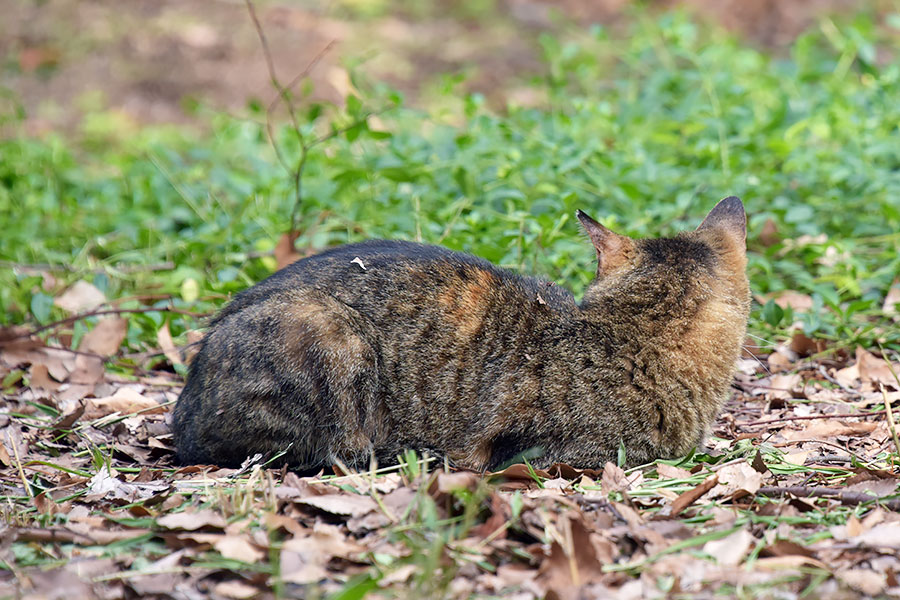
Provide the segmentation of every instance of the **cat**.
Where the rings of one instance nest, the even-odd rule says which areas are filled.
[[[578,304],[570,292],[548,281],[520,275],[473,256],[435,246],[402,241],[370,241],[333,248],[291,264],[236,297],[214,319],[190,368],[187,382],[174,410],[173,431],[179,462],[236,466],[256,452],[270,457],[284,451],[281,461],[303,472],[340,462],[353,468],[367,467],[372,457],[390,462],[406,448],[432,452],[463,468],[492,471],[529,452],[533,466],[544,467],[556,462],[592,469],[615,460],[622,445],[628,466],[683,455],[701,442],[727,396],[746,327],[750,304],[745,255],[746,219],[742,201],[731,196],[718,203],[697,229],[666,239],[633,239],[613,232],[579,210],[576,214],[597,252],[597,273]]]

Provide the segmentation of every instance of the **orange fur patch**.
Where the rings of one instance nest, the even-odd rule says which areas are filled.
[[[461,337],[470,338],[478,332],[482,324],[487,303],[486,298],[491,288],[495,285],[494,276],[486,271],[480,270],[475,272],[474,280],[462,284],[452,285],[446,288],[438,297],[439,303],[445,307],[447,316],[456,327]]]

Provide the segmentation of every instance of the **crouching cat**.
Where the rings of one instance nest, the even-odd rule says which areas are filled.
[[[597,252],[597,272],[579,304],[568,291],[542,279],[521,276],[473,256],[433,246],[397,241],[371,241],[334,248],[294,263],[237,296],[212,322],[174,411],[174,436],[180,462],[237,465],[250,455],[285,451],[283,462],[305,471],[340,461],[354,467],[368,467],[371,455],[388,462],[405,448],[431,451],[471,470],[494,469],[529,450],[537,467],[563,461],[577,467],[597,467],[615,458],[622,443],[629,465],[682,455],[701,441],[727,396],[746,325],[750,305],[745,252],[746,218],[741,200],[731,196],[719,202],[697,229],[669,239],[633,239],[614,233],[578,210],[577,215]]]

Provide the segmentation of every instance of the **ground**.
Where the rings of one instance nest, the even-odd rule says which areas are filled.
[[[4,57],[2,86],[11,90],[27,109],[32,133],[78,128],[83,115],[105,107],[139,123],[198,123],[197,109],[241,111],[251,99],[270,97],[269,80],[260,46],[243,2],[221,0],[101,1],[55,0],[49,3],[0,0],[0,56]],[[535,104],[541,100],[524,81],[542,74],[540,34],[564,30],[563,23],[616,25],[629,20],[628,3],[620,0],[548,2],[537,0],[512,0],[453,4],[366,2],[260,2],[260,16],[268,34],[272,55],[282,77],[288,79],[329,46],[318,67],[311,73],[315,97],[341,101],[350,86],[346,66],[365,62],[364,71],[375,80],[390,82],[422,105],[434,100],[433,90],[448,78],[465,77],[464,89],[484,92],[496,107],[511,99]],[[760,45],[782,49],[820,16],[840,13],[856,6],[851,0],[808,0],[798,3],[689,0],[653,3],[658,10],[679,4],[703,17],[718,21]]]
[[[706,450],[678,461],[662,461],[625,471],[612,463],[591,471],[560,464],[541,472],[521,463],[487,476],[450,469],[429,457],[406,456],[401,465],[356,473],[335,471],[308,478],[249,462],[239,470],[207,466],[173,467],[169,418],[183,379],[161,370],[135,379],[103,372],[104,357],[116,354],[125,334],[126,321],[112,309],[75,352],[49,349],[25,329],[4,329],[0,349],[0,365],[30,365],[27,387],[7,375],[0,456],[6,527],[0,535],[9,575],[0,581],[3,595],[57,598],[88,597],[192,597],[196,592],[222,598],[281,597],[362,597],[366,592],[414,597],[635,598],[666,595],[781,597],[899,596],[900,501],[897,497],[897,435],[889,407],[900,398],[900,362],[889,363],[863,349],[815,359],[824,346],[799,334],[779,347],[750,346],[734,382],[733,396],[718,419]],[[85,285],[61,302],[74,310],[93,294]],[[162,329],[159,349],[177,363],[183,359]]]

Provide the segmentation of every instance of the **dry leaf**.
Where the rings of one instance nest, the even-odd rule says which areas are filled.
[[[811,453],[811,451],[802,451],[784,455],[782,458],[783,461],[794,465],[803,466]]]
[[[79,352],[85,352],[107,357],[116,353],[126,336],[127,330],[127,319],[116,317],[108,317],[101,320],[82,338],[78,348]]]
[[[780,241],[780,236],[778,235],[777,224],[773,219],[768,218],[763,225],[758,238],[760,242],[764,247],[768,247],[774,245]]]
[[[483,539],[489,536],[495,539],[505,538],[506,534],[505,526],[511,517],[511,511],[507,500],[498,493],[492,493],[490,500],[490,505],[491,515],[481,524],[474,527],[471,531],[471,536],[475,538]]]
[[[796,331],[793,335],[788,347],[800,356],[808,356],[822,352],[826,349],[827,345],[825,340],[808,338],[802,331]]]
[[[792,291],[784,291],[774,298],[775,303],[782,308],[792,308],[796,312],[805,312],[812,308],[813,302],[811,296]]]
[[[720,483],[710,494],[714,497],[720,497],[729,495],[734,498],[740,497],[746,495],[752,495],[756,493],[762,485],[763,475],[756,470],[749,464],[742,462],[737,464],[726,466],[718,471],[718,476]]]
[[[888,522],[879,524],[864,532],[860,535],[853,538],[853,541],[865,546],[873,548],[890,548],[896,550],[900,550],[900,522]]]
[[[860,377],[859,367],[857,363],[850,366],[839,370],[835,372],[834,376],[838,383],[846,387],[855,387]]]
[[[772,372],[777,372],[790,370],[793,366],[793,360],[785,353],[784,349],[779,348],[767,357],[767,361],[769,368]]]
[[[29,382],[32,389],[50,392],[54,392],[58,389],[60,384],[51,379],[47,366],[42,363],[34,363],[29,370]]]
[[[274,254],[278,270],[293,263],[302,258],[301,254],[296,251],[295,246],[295,242],[301,233],[297,231],[292,231],[282,235],[279,239],[274,249]]]
[[[848,519],[845,528],[845,532],[847,537],[854,537],[859,535],[864,532],[862,524],[856,516],[851,514]]]
[[[718,476],[714,474],[709,477],[692,489],[682,493],[671,505],[671,515],[676,515],[695,502],[706,493],[715,487],[718,482]]]
[[[236,560],[252,564],[258,562],[265,556],[265,552],[259,549],[242,536],[234,535],[219,536],[219,538],[213,545],[216,550],[225,558]]]
[[[510,587],[518,587],[525,583],[533,580],[537,574],[537,570],[529,567],[520,563],[506,563],[500,565],[496,571],[496,575],[487,575],[484,580],[489,591],[496,594]]]
[[[242,582],[238,580],[220,582],[214,586],[213,591],[217,595],[238,600],[243,600],[253,598],[260,594],[260,590],[253,586]]]
[[[90,480],[87,487],[89,494],[104,496],[113,491],[122,483],[116,477],[117,473],[114,469],[111,471],[107,468],[101,468]]]
[[[869,596],[877,596],[883,593],[887,589],[887,584],[885,575],[869,569],[847,569],[836,572],[836,577],[855,590]]]
[[[900,376],[900,363],[893,365],[887,361],[876,357],[869,352],[858,346],[856,350],[856,357],[860,380],[864,382],[870,382],[881,383],[887,386],[900,389],[900,385],[894,375],[895,372]]]
[[[157,330],[157,341],[164,354],[173,366],[183,364],[181,357],[175,345],[169,329],[168,320]]]
[[[219,33],[214,27],[204,24],[193,24],[184,28],[178,35],[180,41],[187,45],[197,49],[204,50],[214,48],[221,43]]]
[[[661,479],[686,479],[691,477],[691,473],[687,470],[677,467],[662,463],[658,463],[656,469],[658,474]]]
[[[816,559],[801,555],[787,555],[783,556],[775,556],[757,559],[753,564],[755,569],[760,570],[765,570],[782,571],[787,568],[791,568],[798,569],[806,567],[811,567],[826,571],[830,570],[826,564]]]
[[[863,519],[861,523],[862,528],[862,532],[868,531],[868,530],[885,521],[887,514],[885,510],[879,507],[876,507],[867,515]]]
[[[885,298],[882,309],[885,314],[890,315],[895,315],[900,314],[896,305],[900,304],[900,279],[894,281],[893,285],[888,291]]]
[[[293,538],[284,542],[282,546],[281,559],[282,578],[293,583],[311,583],[317,581],[328,575],[324,567],[334,557],[352,560],[367,548],[352,542],[344,535],[339,527],[323,523],[316,523],[311,535]]]
[[[120,387],[113,396],[87,400],[87,411],[90,419],[115,413],[129,414],[141,411],[146,411],[142,414],[155,414],[164,412],[164,408],[155,400],[145,397],[134,389],[129,387]]]
[[[750,532],[745,529],[741,529],[726,537],[718,540],[712,540],[706,543],[703,547],[704,552],[714,557],[719,565],[728,566],[736,566],[741,562],[755,540],[754,536]]]
[[[437,491],[443,493],[450,493],[455,491],[468,490],[474,490],[478,484],[479,478],[476,474],[468,471],[460,471],[451,473],[443,472],[438,473],[436,484],[437,484]]]
[[[301,585],[315,583],[327,578],[330,573],[321,565],[304,562],[299,553],[289,550],[283,549],[280,556],[281,579],[285,582]]]
[[[766,546],[760,551],[760,556],[767,557],[801,556],[809,558],[815,558],[815,552],[795,542],[784,539],[778,539],[773,543]]]
[[[776,389],[767,389],[766,393],[772,397],[784,399],[790,399],[794,397],[793,391],[802,385],[802,377],[798,374],[781,374],[773,375],[769,380],[769,387]]]
[[[532,473],[541,478],[547,479],[552,478],[547,471],[539,469],[531,469],[526,465],[519,463],[510,466],[501,471],[487,474],[493,479],[500,477],[509,480],[518,481],[535,482]]]
[[[406,564],[394,569],[379,579],[378,584],[380,588],[388,587],[393,584],[404,583],[416,572],[418,567],[412,564]]]
[[[601,488],[604,495],[608,496],[611,492],[618,491],[626,491],[630,489],[630,483],[623,469],[610,462],[606,462],[604,466],[601,481]]]
[[[89,480],[87,489],[89,493],[89,498],[98,499],[104,498],[119,499],[130,501],[145,500],[159,494],[166,494],[170,489],[170,485],[163,481],[139,483],[126,482],[118,478],[118,472],[114,469],[102,468]]]
[[[85,281],[81,280],[73,285],[61,295],[54,300],[55,305],[72,314],[80,313],[92,310],[104,303],[106,299],[105,295],[97,288],[93,285]]]
[[[348,515],[352,517],[360,517],[368,513],[377,509],[377,504],[371,497],[352,494],[327,494],[329,495],[313,496],[297,499],[293,499],[293,502],[315,507],[327,512],[340,515]]]
[[[572,485],[572,482],[563,478],[555,478],[543,482],[543,488],[546,489],[564,490]]]
[[[809,439],[825,439],[840,436],[858,436],[867,435],[877,428],[878,424],[874,422],[848,422],[838,419],[822,419],[811,423],[804,428],[797,430],[782,430],[782,435],[786,440]]]
[[[601,580],[604,574],[603,566],[597,556],[596,550],[591,540],[592,535],[581,518],[571,514],[560,519],[562,542],[554,541],[551,546],[550,555],[540,566],[538,580],[550,592],[555,593],[556,597],[562,599],[577,598],[579,589],[583,586]]]
[[[846,491],[866,493],[880,497],[890,496],[897,492],[898,481],[894,479],[869,479],[871,480],[862,481],[849,485],[844,488]]]
[[[78,355],[75,360],[74,367],[67,380],[69,383],[90,386],[90,392],[93,392],[93,386],[101,381],[104,375],[104,363],[102,359],[97,357],[85,355]]]
[[[188,512],[172,513],[159,518],[155,521],[159,526],[174,530],[180,529],[190,531],[194,531],[204,527],[211,527],[222,529],[226,526],[226,522],[224,518],[221,514],[210,509],[205,509],[195,512]]]
[[[0,439],[0,461],[5,467],[9,467],[12,463],[12,459],[6,447],[4,442]]]

